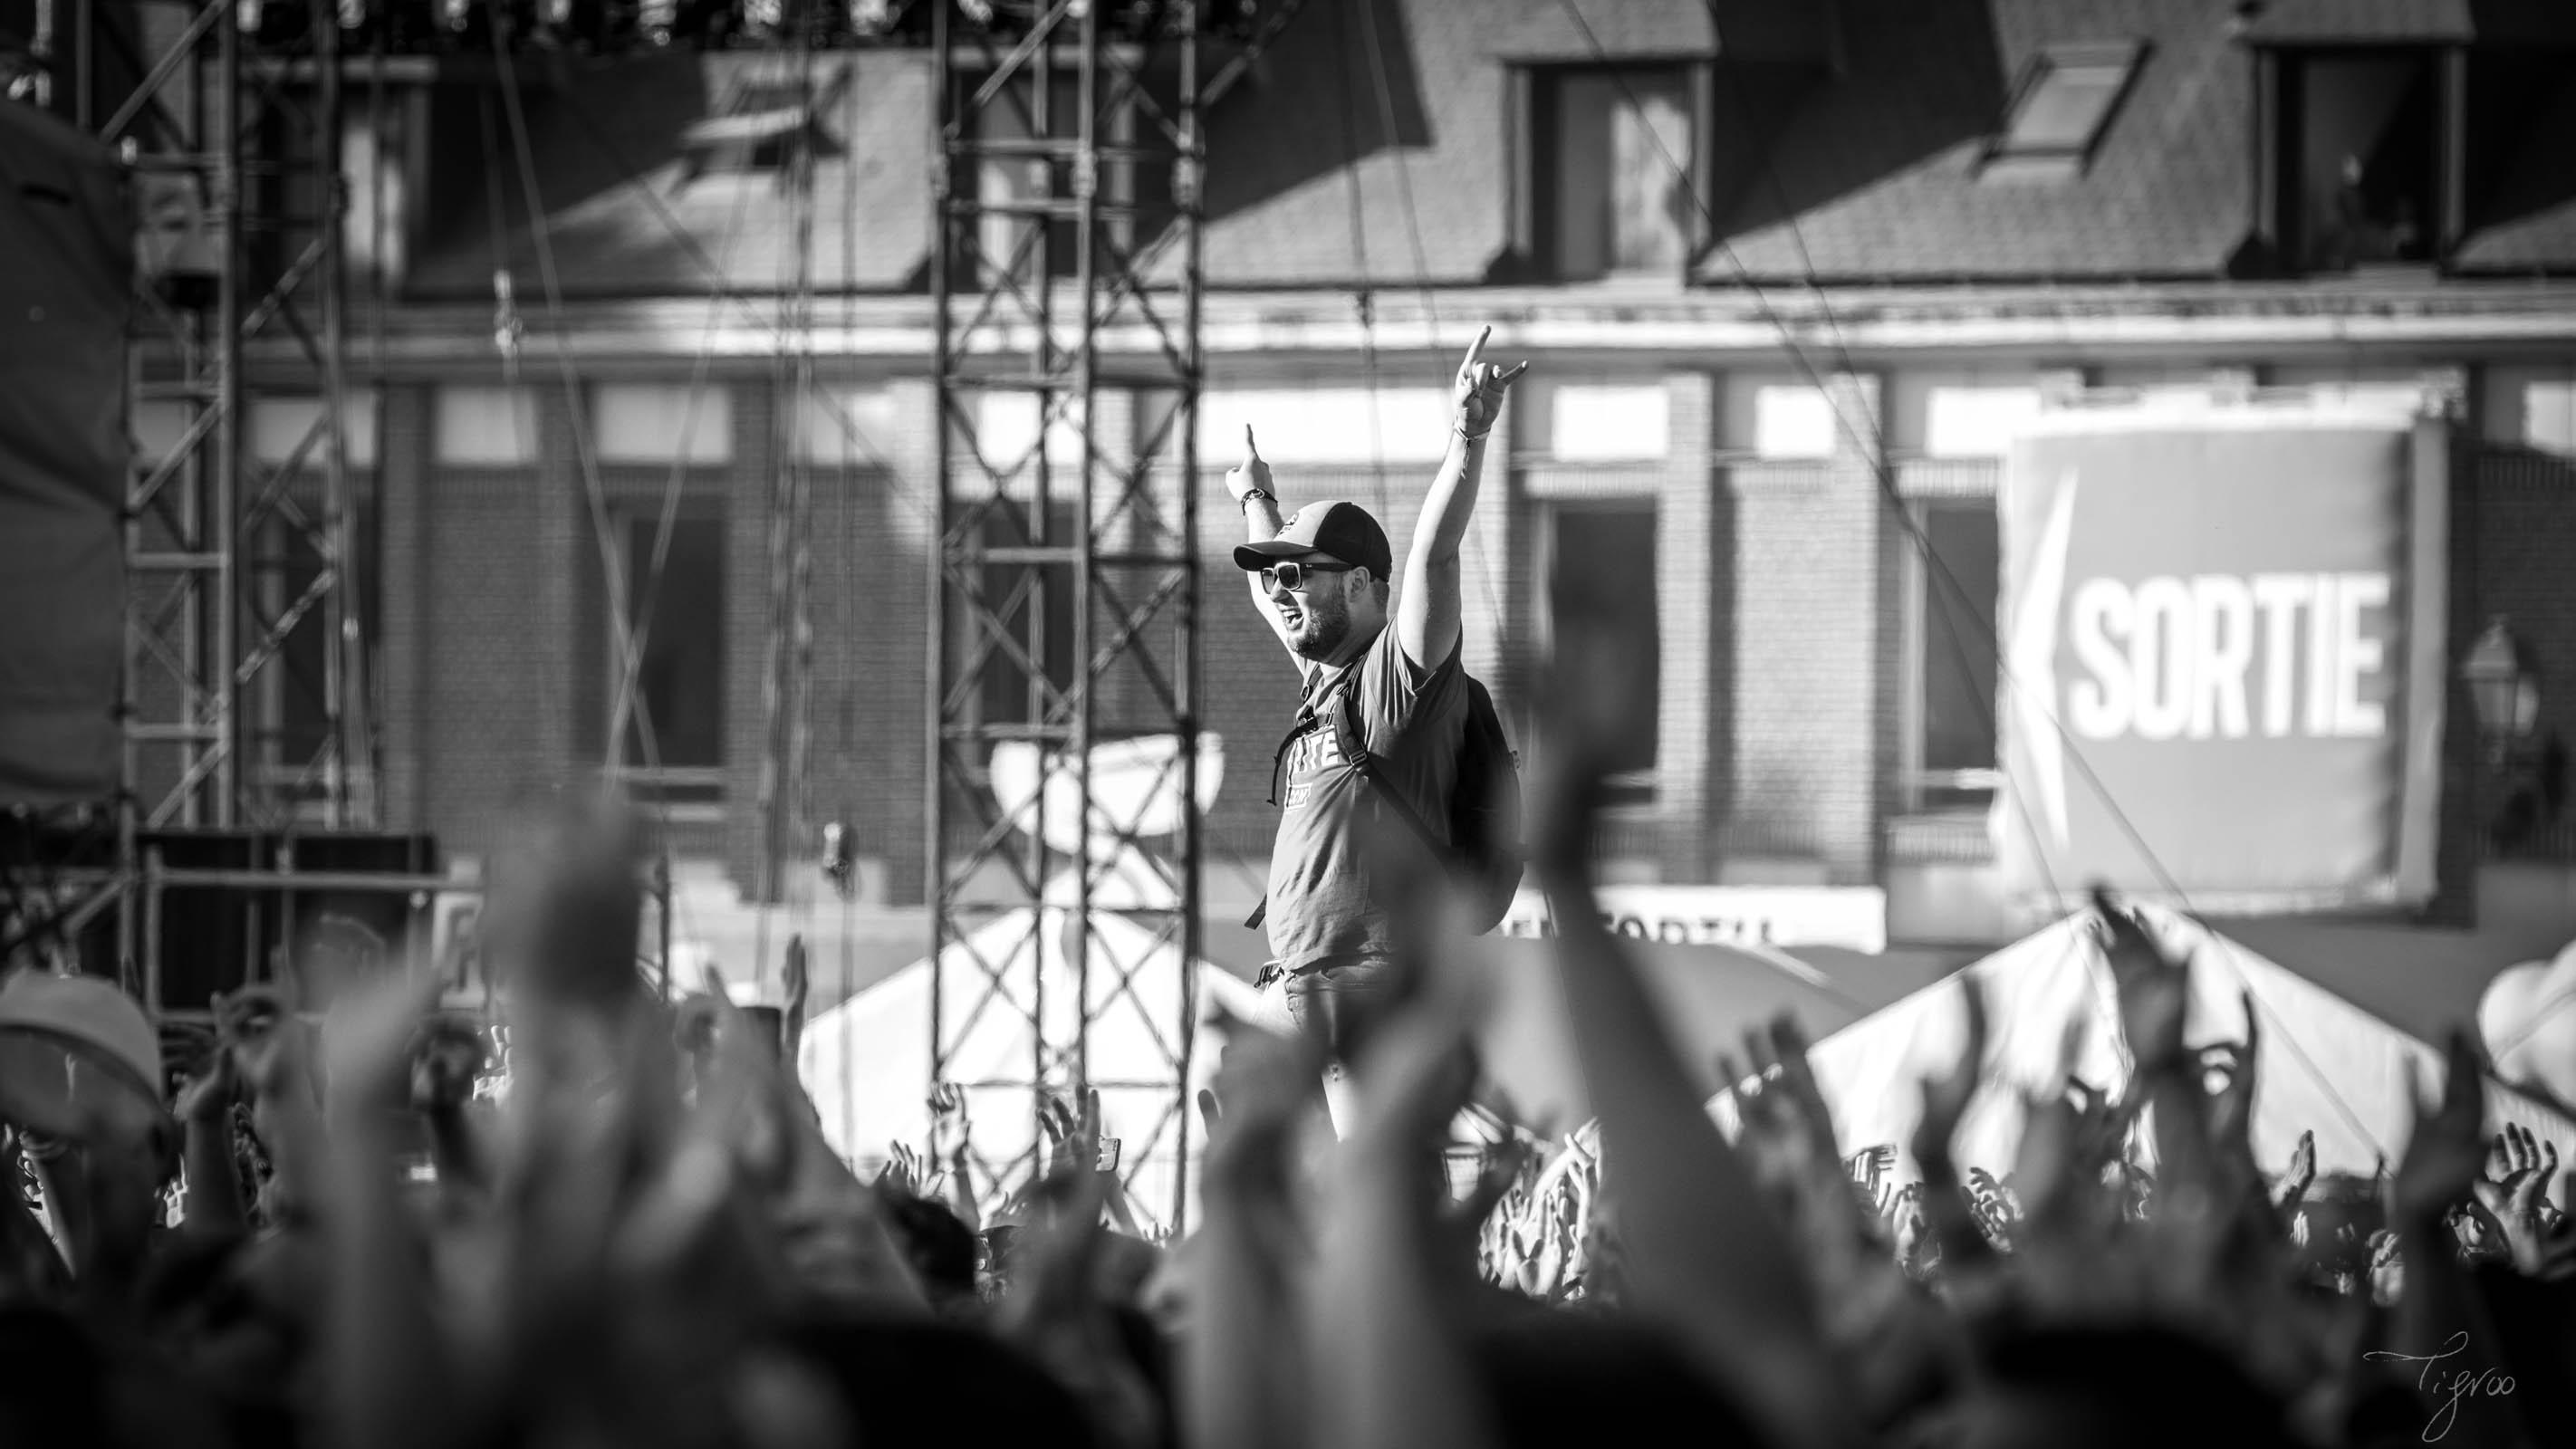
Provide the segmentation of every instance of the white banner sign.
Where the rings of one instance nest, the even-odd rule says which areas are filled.
[[[1614,934],[1675,944],[1832,946],[1874,954],[1886,948],[1886,904],[1883,890],[1869,887],[1744,887],[1665,885],[1616,885],[1599,888],[1595,898],[1605,926]],[[1526,890],[1518,896],[1498,929],[1504,935],[1530,937],[1554,935],[1554,923],[1544,896]]]

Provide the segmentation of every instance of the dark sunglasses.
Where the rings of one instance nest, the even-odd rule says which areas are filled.
[[[1265,589],[1282,586],[1292,591],[1301,591],[1308,574],[1349,572],[1358,566],[1336,562],[1299,563],[1293,560],[1263,567],[1259,573]]]

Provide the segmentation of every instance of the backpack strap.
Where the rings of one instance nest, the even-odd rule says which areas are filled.
[[[1274,760],[1273,800],[1276,804],[1276,760],[1284,758],[1287,748],[1314,723],[1325,720],[1334,731],[1343,754],[1361,779],[1373,785],[1375,797],[1389,804],[1435,859],[1443,857],[1444,847],[1417,810],[1400,793],[1375,775],[1374,758],[1367,749],[1357,703],[1359,667],[1355,662],[1327,691],[1326,696],[1303,708]],[[1266,919],[1267,893],[1244,921],[1246,928],[1259,929]],[[1326,720],[1327,703],[1338,693],[1339,705]]]
[[[1352,677],[1355,684],[1343,692],[1343,705],[1335,722],[1344,755],[1360,778],[1372,785],[1377,798],[1390,805],[1435,859],[1444,858],[1445,849],[1422,816],[1398,790],[1376,775],[1374,758],[1367,749],[1357,703],[1356,672],[1355,668]]]

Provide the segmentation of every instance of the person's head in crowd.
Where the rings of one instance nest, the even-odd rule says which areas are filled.
[[[888,1194],[890,1216],[906,1258],[937,1306],[945,1310],[974,1304],[978,1299],[977,1263],[978,1246],[975,1234],[943,1203],[906,1192]]]
[[[418,1434],[324,1434],[318,1442],[714,1442],[687,1405],[721,1400],[742,1443],[814,1449],[851,1444],[1229,1445],[1259,1439],[1190,1429],[1211,1381],[1269,1411],[1368,1400],[1381,1430],[1437,1399],[1453,1417],[1361,1442],[1504,1446],[1672,1439],[1697,1443],[1934,1442],[1969,1449],[2289,1442],[2291,1421],[2341,1446],[2417,1440],[2427,1423],[2404,1374],[2362,1375],[2359,1347],[2415,1331],[2426,1280],[2479,1307],[2478,1354],[2529,1386],[2501,1411],[2561,1423],[2560,1382],[2576,1382],[2576,1235],[2546,1202],[2460,1167],[2479,1124],[2424,1125],[2395,1179],[2262,1183],[2248,1165],[2243,1212],[2217,1212],[2189,1154],[2160,1154],[2162,1191],[2123,1138],[2031,1157],[2016,1179],[1927,1180],[1863,1202],[1794,1033],[1774,1035],[1772,1144],[1736,1146],[1712,1130],[1688,1072],[1621,1074],[1662,1051],[1648,1012],[1596,990],[1630,965],[1612,940],[1572,936],[1558,984],[1583,1003],[1601,1116],[1549,1171],[1501,1173],[1455,1218],[1440,1157],[1475,1075],[1460,974],[1446,954],[1410,965],[1366,1035],[1365,1108],[1346,1142],[1319,1134],[1311,1044],[1227,1025],[1195,1235],[1165,1248],[1104,1227],[1098,1173],[973,1181],[961,1146],[951,1202],[864,1184],[824,1145],[771,1023],[732,1005],[720,976],[674,1008],[633,972],[634,838],[628,818],[583,806],[497,883],[493,922],[540,1065],[513,1088],[508,1130],[480,1139],[458,1113],[485,1053],[477,1022],[438,1014],[424,983],[381,982],[338,1001],[318,1038],[283,997],[254,989],[222,1002],[216,1061],[239,1071],[242,1103],[196,1095],[207,1066],[179,1072],[181,1111],[165,1108],[164,1045],[107,982],[0,979],[0,1028],[44,1049],[0,1078],[0,1446],[291,1444],[294,1423],[421,1424]],[[298,1210],[151,1232],[152,1195],[184,1137],[189,1171],[256,1183],[255,1155],[296,1183]],[[2431,1260],[2403,1265],[2380,1205],[2440,1172],[2407,1223],[2446,1225],[2475,1270],[2409,1236]],[[396,1193],[413,1127],[435,1120],[468,1173]],[[1063,1162],[1098,1161],[1096,1108],[1056,1144]],[[120,1111],[69,1111],[113,1099],[38,1089],[58,1079],[129,1087]],[[22,1155],[45,1174],[46,1224],[16,1201]],[[2144,1131],[2189,1131],[2191,1101],[2162,1096]],[[2130,964],[2118,985],[2126,1022],[2161,970]],[[1551,890],[1579,887],[1563,853],[1542,859]],[[1589,839],[1588,817],[1541,814],[1542,828]],[[2279,1242],[2204,1241],[2206,1225]]]
[[[834,1391],[852,1442],[861,1444],[975,1446],[1047,1445],[1049,1449],[1086,1449],[1097,1442],[1081,1403],[1059,1380],[1024,1353],[992,1337],[957,1324],[892,1322],[846,1314],[812,1313],[792,1318],[782,1328],[777,1341]]]
[[[2287,1405],[2255,1382],[2237,1361],[2196,1337],[2158,1327],[2126,1326],[2108,1328],[2052,1327],[2015,1334],[1988,1345],[1954,1419],[1959,1449],[2062,1449],[2073,1444],[2111,1449],[2161,1449],[2182,1443],[2217,1442],[2248,1446],[2291,1446]]]
[[[1153,1245],[1134,1237],[1114,1232],[1106,1235],[1100,1245],[1095,1274],[1096,1289],[1107,1302],[1124,1305],[1141,1304],[1145,1291],[1158,1274],[1165,1254]]]
[[[78,1449],[115,1443],[106,1356],[82,1320],[43,1305],[0,1306],[0,1445]]]
[[[1504,1449],[1535,1449],[1579,1443],[1616,1444],[1684,1442],[1716,1449],[1754,1449],[1766,1440],[1730,1396],[1666,1334],[1638,1321],[1592,1314],[1514,1313],[1491,1319],[1474,1332],[1471,1342],[1478,1385],[1491,1404]]]
[[[2312,1281],[2334,1284],[2351,1290],[2370,1272],[2372,1238],[2384,1224],[2385,1214],[2378,1186],[2373,1179],[2355,1174],[2337,1173],[2320,1176],[2296,1207],[2291,1239],[2300,1271]]]

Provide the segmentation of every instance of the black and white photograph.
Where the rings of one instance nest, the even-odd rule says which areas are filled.
[[[0,1449],[1504,1449],[1639,1444],[1885,1449],[2546,1449],[2576,1426],[2576,0],[0,0]]]

